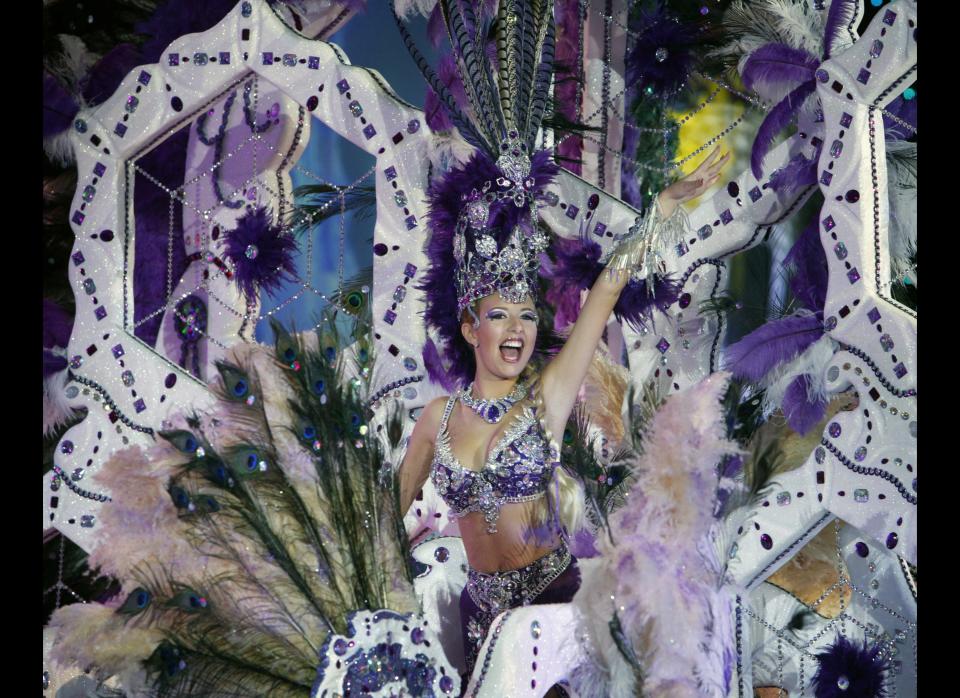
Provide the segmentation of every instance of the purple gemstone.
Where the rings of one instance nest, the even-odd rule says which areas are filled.
[[[845,198],[848,203],[855,203],[859,200],[860,196],[858,190],[853,189],[846,191]]]
[[[425,636],[423,629],[419,627],[415,627],[411,632],[411,641],[415,644],[422,644],[424,640]]]
[[[413,215],[409,215],[404,221],[408,230],[411,230],[417,227],[418,223],[416,217]]]
[[[282,57],[282,62],[284,66],[290,67],[294,67],[297,63],[297,58],[296,54],[289,53],[285,53]]]
[[[882,52],[884,44],[881,40],[877,39],[878,40],[874,40],[871,46],[870,53],[871,57],[876,58],[880,56]]]
[[[867,545],[862,541],[858,541],[855,546],[855,550],[860,557],[865,558],[869,555],[869,549]]]
[[[604,234],[607,228],[605,224],[599,221],[594,227],[593,234],[599,237],[603,237]]]
[[[881,317],[879,310],[875,307],[868,312],[868,318],[871,323],[875,323],[879,321]]]
[[[317,108],[319,101],[317,95],[313,95],[308,98],[306,102],[306,106],[309,111],[313,111]]]
[[[727,209],[720,213],[720,219],[723,223],[725,225],[729,224],[733,219],[733,217],[729,209]]]
[[[577,206],[570,204],[566,210],[566,216],[571,219],[575,219],[579,212],[579,208]]]
[[[897,545],[899,541],[898,536],[896,532],[891,532],[886,539],[886,545],[888,549],[894,549]]]
[[[871,76],[871,72],[865,69],[860,69],[857,76],[857,81],[863,84],[867,84]]]
[[[816,148],[820,146],[822,144],[822,140],[818,137],[814,136],[816,137],[811,138],[811,145]]]
[[[832,181],[832,176],[833,176],[831,172],[824,170],[820,178],[820,183],[828,187]]]
[[[831,437],[835,438],[839,437],[842,431],[841,426],[836,422],[832,422],[828,428],[828,432]]]
[[[843,149],[843,142],[837,139],[832,142],[829,153],[832,157],[837,158],[841,154]]]
[[[907,371],[905,365],[901,362],[896,365],[893,370],[895,374],[899,379],[906,375]]]
[[[107,312],[102,304],[95,309],[95,317],[99,320],[103,320],[107,316]]]
[[[345,655],[348,650],[348,645],[346,640],[342,638],[337,638],[333,644],[333,651],[337,656],[341,656]]]
[[[62,453],[68,455],[72,453],[74,449],[74,445],[73,445],[72,441],[66,440],[61,445],[60,449]]]
[[[390,181],[396,178],[397,174],[396,170],[394,166],[390,166],[384,170],[384,174],[387,180]]]
[[[342,94],[348,91],[350,88],[348,81],[346,79],[342,79],[336,84],[338,91]]]
[[[915,477],[912,482],[912,488],[916,493],[917,489],[917,480]]]
[[[71,221],[77,225],[81,225],[85,218],[85,214],[79,211],[75,211],[72,217]]]
[[[308,68],[310,69],[317,70],[319,67],[319,57],[315,56],[308,56]]]
[[[825,482],[825,471],[817,471],[815,477],[817,485],[823,485]],[[818,459],[818,463],[823,461]]]
[[[106,166],[99,162],[94,166],[93,171],[96,176],[101,177],[105,174],[106,170]]]
[[[376,135],[376,130],[372,124],[367,124],[364,128],[362,132],[367,139],[369,139]]]
[[[763,548],[767,550],[771,549],[773,545],[773,539],[769,534],[763,533],[760,538],[760,542]]]
[[[274,62],[274,57],[273,52],[262,52],[262,65],[272,65]]]
[[[440,689],[445,693],[451,693],[454,687],[453,679],[449,676],[444,675],[440,679],[438,684]]]
[[[219,62],[224,65],[229,65],[231,60],[230,52],[219,52],[218,56],[219,58]]]
[[[408,277],[412,278],[416,275],[418,268],[414,265],[410,263],[406,263],[404,270],[404,275]]]
[[[179,65],[179,53],[169,53],[168,56],[168,62],[169,66],[175,66]]]
[[[437,561],[442,563],[447,561],[449,558],[449,551],[446,547],[440,546],[435,549],[434,556]]]
[[[151,75],[145,71],[140,71],[138,78],[138,82],[144,86],[148,85],[151,79]]]
[[[409,134],[413,134],[419,131],[420,127],[420,121],[417,119],[413,119],[408,122],[407,127],[407,131]]]
[[[662,354],[666,352],[670,346],[670,344],[667,339],[663,336],[657,344],[656,347]]]
[[[488,418],[495,422],[499,419],[500,415],[500,410],[495,405],[491,405],[488,410]]]
[[[385,312],[383,319],[387,324],[393,325],[395,321],[397,316],[395,312],[389,309],[388,308]]]
[[[762,197],[762,192],[760,188],[755,186],[749,190],[748,194],[751,200],[751,201],[755,202]]]
[[[890,351],[895,347],[894,343],[892,339],[888,334],[884,333],[880,338],[880,344],[882,348],[886,353]]]
[[[708,224],[703,226],[697,231],[698,237],[702,240],[708,239],[712,234],[712,227]]]
[[[858,270],[854,267],[847,272],[847,276],[850,283],[853,284],[857,282],[861,278]]]
[[[373,248],[374,253],[378,256],[382,256],[386,255],[389,249],[386,244],[382,243],[376,243]]]
[[[678,256],[681,257],[685,255],[689,250],[689,249],[686,243],[682,241],[676,245],[676,251]]]
[[[852,122],[852,115],[848,113],[844,112],[840,119],[840,125],[845,128],[849,127]]]
[[[171,389],[176,383],[177,377],[175,373],[169,373],[165,378],[164,384],[167,389]]]
[[[685,309],[690,305],[691,299],[691,293],[682,293],[678,300],[678,304],[681,309]]]
[[[117,344],[111,350],[113,355],[115,359],[118,359],[125,355],[125,351],[121,344]]]
[[[125,134],[127,130],[127,126],[120,122],[115,125],[114,133],[122,138]]]
[[[867,454],[867,448],[861,446],[856,449],[854,456],[855,460],[862,462],[866,458]]]
[[[839,242],[834,246],[833,250],[838,260],[844,260],[848,255],[848,250],[843,242]]]
[[[829,78],[827,71],[821,68],[816,71],[815,74],[816,78],[822,83],[826,83]]]
[[[897,14],[889,9],[885,12],[882,22],[890,27],[894,24]]]
[[[730,181],[727,186],[728,195],[735,198],[739,195],[739,184],[735,181]]]
[[[134,402],[134,407],[137,413],[143,412],[146,408],[145,402],[141,397]]]
[[[599,204],[600,198],[598,194],[594,193],[589,198],[587,203],[589,211],[595,210]]]

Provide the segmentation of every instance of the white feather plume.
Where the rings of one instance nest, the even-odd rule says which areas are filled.
[[[437,0],[395,0],[394,8],[397,14],[404,20],[409,20],[415,13],[428,18],[437,2]]]
[[[65,395],[65,390],[68,380],[67,371],[64,370],[47,377],[43,382],[43,437],[49,437],[58,429],[70,421],[75,415]],[[48,350],[56,353],[63,350],[54,349]]]
[[[765,392],[762,405],[764,417],[768,417],[782,406],[785,393],[792,382],[799,376],[806,374],[810,377],[807,394],[808,401],[813,402],[826,399],[826,390],[825,377],[827,367],[835,352],[834,342],[828,335],[824,335],[793,360],[774,369],[764,380]]]

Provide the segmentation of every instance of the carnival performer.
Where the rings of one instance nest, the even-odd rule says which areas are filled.
[[[400,470],[401,510],[406,512],[429,476],[458,521],[469,564],[468,582],[459,599],[468,677],[490,624],[499,612],[522,605],[570,602],[580,584],[579,570],[566,541],[583,523],[582,489],[578,482],[559,467],[556,434],[562,434],[614,306],[631,276],[628,259],[646,256],[646,241],[628,240],[611,259],[590,290],[578,318],[561,350],[538,372],[531,363],[538,332],[538,310],[533,295],[536,284],[536,258],[512,267],[502,257],[517,250],[516,238],[501,249],[497,273],[490,275],[492,249],[482,250],[494,240],[485,228],[461,224],[454,246],[457,304],[461,336],[455,339],[467,344],[475,365],[473,380],[467,387],[428,403],[416,424]],[[689,175],[672,184],[657,197],[654,218],[644,227],[649,231],[672,217],[680,204],[703,194],[717,179],[729,156],[716,149]],[[468,202],[464,216],[475,214]]]

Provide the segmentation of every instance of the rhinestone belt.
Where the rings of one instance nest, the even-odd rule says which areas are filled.
[[[471,568],[468,572],[468,579],[466,587],[471,598],[481,609],[495,614],[504,609],[528,605],[567,568],[571,561],[571,553],[564,542],[558,548],[528,565],[519,569],[492,573],[481,573]]]

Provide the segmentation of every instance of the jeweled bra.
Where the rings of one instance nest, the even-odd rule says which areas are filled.
[[[454,516],[461,517],[476,510],[483,513],[488,533],[497,533],[496,524],[503,504],[531,501],[544,496],[552,472],[549,460],[549,449],[540,429],[539,422],[530,407],[526,407],[502,435],[489,454],[481,472],[464,468],[452,453],[447,425],[450,414],[458,398],[456,392],[448,401],[441,422],[431,469],[431,479],[441,497],[450,507]]]

